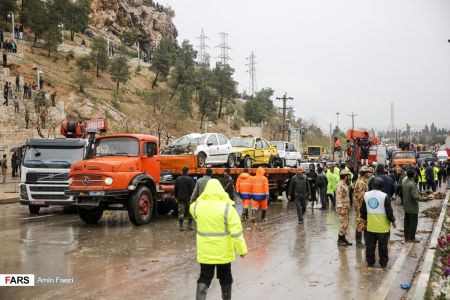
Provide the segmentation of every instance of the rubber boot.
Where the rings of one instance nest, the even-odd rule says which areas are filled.
[[[252,216],[250,220],[253,224],[254,223],[256,222],[255,215],[256,217],[256,210],[254,209],[252,209]]]
[[[355,234],[356,246],[358,247],[362,247],[365,245],[362,242],[362,232],[360,232],[356,231]]]
[[[344,236],[338,235],[338,239],[337,244],[339,246],[346,246],[346,244],[344,240]]]
[[[179,220],[180,230],[181,231],[185,231],[185,230],[183,226],[183,220]]]
[[[232,289],[232,285],[223,285],[225,286],[221,286],[222,295],[222,299],[227,300],[231,300]]]
[[[197,285],[196,300],[205,300],[206,298],[207,291],[208,287],[206,284],[202,283],[198,283]]]
[[[194,229],[192,225],[193,221],[193,219],[188,219],[188,225],[187,229],[190,231],[193,231]]]
[[[343,240],[345,244],[345,246],[350,246],[353,244],[351,243],[347,240],[346,240],[345,236],[343,236]]]
[[[267,211],[266,210],[262,210],[261,217],[261,221],[267,221],[266,216]]]
[[[242,221],[248,220],[248,208],[244,208],[242,216]]]

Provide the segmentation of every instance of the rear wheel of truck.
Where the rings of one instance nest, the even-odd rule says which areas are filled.
[[[40,210],[40,206],[34,205],[29,205],[29,210],[30,214],[38,214]]]
[[[206,165],[206,154],[202,152],[197,155],[197,157],[198,167],[200,168],[204,168]]]
[[[78,207],[78,213],[80,217],[85,223],[92,224],[97,223],[101,218],[103,214],[104,209],[100,206],[92,208],[81,207]]]
[[[151,220],[153,213],[154,206],[153,197],[151,191],[145,186],[140,186],[136,191],[130,198],[128,201],[128,213],[130,221],[135,225],[138,226],[146,224]]]

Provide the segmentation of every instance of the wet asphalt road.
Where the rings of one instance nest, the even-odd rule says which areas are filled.
[[[29,216],[27,207],[13,204],[0,206],[0,236],[2,243],[0,250],[0,273],[32,274],[41,279],[60,277],[73,278],[74,284],[39,284],[35,287],[19,287],[0,288],[0,299],[194,299],[199,268],[195,260],[195,232],[179,232],[176,217],[160,216],[147,226],[135,227],[129,221],[125,212],[106,213],[98,225],[86,225],[75,215],[63,214],[60,208],[43,209],[38,216]],[[401,299],[405,292],[400,289],[401,282],[411,282],[434,221],[423,217],[419,219],[419,234],[420,244],[404,244],[398,235],[403,226],[402,209],[397,203],[393,205],[399,227],[391,233],[390,258],[387,270],[366,268],[364,249],[336,246],[338,221],[332,210],[326,212],[308,208],[305,224],[298,226],[293,203],[279,202],[271,204],[267,223],[244,224],[245,232],[249,253],[244,259],[238,258],[232,267],[234,276],[233,299],[326,299],[367,299],[370,294],[376,299]],[[220,299],[220,286],[215,279],[208,292],[208,299]],[[442,204],[440,199],[421,204],[421,209]],[[354,243],[354,218],[352,214],[349,238]]]

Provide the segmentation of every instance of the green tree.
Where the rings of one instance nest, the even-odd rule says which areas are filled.
[[[117,93],[119,90],[119,84],[122,83],[126,83],[131,78],[131,74],[129,70],[128,61],[128,60],[125,56],[119,55],[114,58],[111,62],[109,72],[112,80],[116,82],[116,87]]]
[[[139,38],[140,34],[140,33],[137,29],[133,29],[125,32],[121,35],[121,41],[129,47],[134,47]]]
[[[216,90],[210,86],[205,83],[201,88],[199,92],[199,102],[200,124],[200,129],[202,129],[205,118],[210,120],[215,121],[217,116],[216,114],[217,110],[217,103],[219,99],[219,96]]]
[[[270,88],[265,88],[255,94],[255,96],[250,98],[245,104],[244,111],[245,109],[245,118],[246,120],[257,124],[266,121],[276,114],[276,111],[273,103],[271,99],[270,99],[273,95],[274,91]]]
[[[91,0],[77,0],[79,1],[69,2],[69,7],[65,15],[65,23],[66,29],[70,30],[70,35],[72,42],[76,32],[83,32],[87,27],[89,23],[89,15],[91,11]]]
[[[3,20],[7,20],[8,13],[11,11],[14,13],[15,13],[17,5],[15,0],[1,0],[0,3],[0,16]]]
[[[96,76],[99,77],[99,72],[101,71],[99,70],[104,71],[108,69],[109,62],[108,51],[108,45],[106,40],[102,37],[97,36],[92,39],[91,50],[91,54],[90,52],[92,62],[94,66],[96,69]]]
[[[48,53],[48,57],[52,56],[51,55],[51,52],[56,51],[58,46],[61,42],[61,32],[59,28],[55,26],[51,26],[45,31],[43,36],[45,41],[45,45],[44,46]]]
[[[39,0],[27,0],[24,5],[24,17],[25,25],[29,26],[31,31],[34,33],[34,41],[33,46],[36,46],[36,41],[37,43],[38,38],[42,37],[46,31],[48,27],[48,12],[47,7],[45,3]]]
[[[216,64],[216,66],[213,70],[213,83],[212,83],[214,87],[217,91],[219,95],[218,118],[221,118],[223,106],[233,98],[237,94],[236,87],[236,83],[233,79],[234,70],[228,65]]]
[[[172,89],[171,100],[176,94],[180,86],[184,87],[184,91],[188,90],[194,83],[195,61],[197,54],[192,45],[186,40],[184,40],[180,48],[177,50],[174,68],[171,73],[171,78],[170,85]],[[186,100],[187,101],[191,101],[190,97]]]
[[[78,66],[78,71],[75,78],[75,82],[79,87],[79,91],[83,93],[84,93],[84,88],[89,84],[92,82],[92,77],[86,72],[92,68],[91,58],[87,55],[85,55],[80,57],[76,60],[77,68]]]
[[[152,84],[152,90],[156,84],[158,79],[165,80],[169,74],[171,66],[174,64],[176,57],[176,50],[173,41],[169,39],[162,39],[156,48],[152,60],[152,65],[150,66],[150,70],[156,73],[155,77]]]

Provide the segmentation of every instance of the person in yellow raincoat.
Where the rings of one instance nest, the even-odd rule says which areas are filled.
[[[233,205],[234,203],[229,197],[217,179],[210,179],[207,184],[203,193],[190,206],[190,212],[197,224],[197,260],[200,264],[201,269],[200,276],[197,282],[197,291],[196,300],[202,300],[206,299],[206,295],[216,268],[217,274],[221,287],[223,299],[231,299],[231,289],[233,281],[231,271],[231,264],[235,259],[235,251],[243,258],[247,252],[247,247],[243,235],[241,220],[236,210]]]

